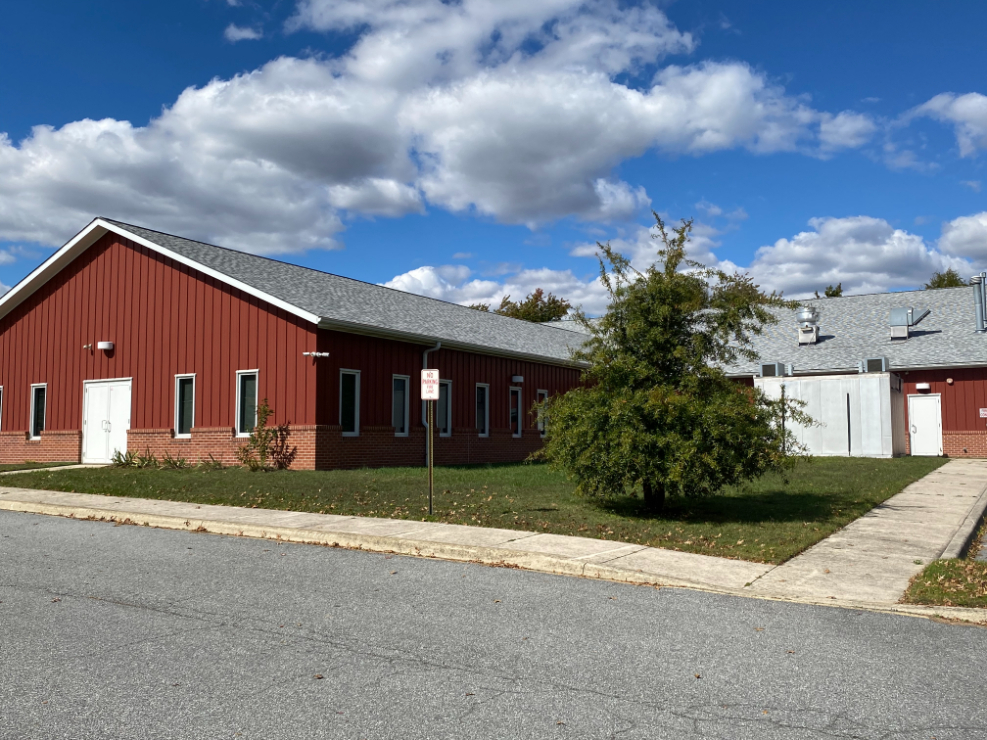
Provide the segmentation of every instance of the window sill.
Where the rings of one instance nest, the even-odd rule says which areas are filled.
[[[355,438],[360,436],[359,432],[342,432],[341,435],[342,437],[351,438]]]

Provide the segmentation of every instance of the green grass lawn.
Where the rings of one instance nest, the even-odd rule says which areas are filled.
[[[946,606],[987,608],[987,562],[982,562],[975,559],[987,532],[987,523],[980,528],[973,546],[965,558],[933,561],[917,576],[913,579],[901,601],[905,603]]]
[[[902,599],[902,603],[966,607],[987,607],[987,563],[969,559],[933,560],[922,573],[914,579]]]
[[[16,463],[0,464],[0,472],[27,470],[55,467],[74,464],[70,462],[64,462],[44,463],[27,461],[23,463]]]
[[[238,467],[221,470],[161,470],[110,468],[31,473],[15,476],[17,486],[35,488],[285,510],[426,520],[592,537],[768,563],[780,563],[822,539],[944,463],[940,458],[863,459],[819,458],[795,468],[786,475],[774,474],[705,499],[670,499],[661,517],[649,517],[636,496],[602,500],[576,496],[571,483],[544,465],[530,464],[441,468],[436,470],[435,516],[427,517],[427,481],[423,468],[389,468],[342,471],[292,471],[252,473]]]

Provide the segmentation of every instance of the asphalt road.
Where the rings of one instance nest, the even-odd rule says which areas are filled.
[[[919,740],[987,737],[987,695],[981,659],[987,652],[987,630],[911,618],[719,596],[682,590],[643,588],[502,569],[243,539],[0,512],[0,738],[450,738],[870,738]]]

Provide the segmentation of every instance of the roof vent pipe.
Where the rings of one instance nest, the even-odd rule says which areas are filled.
[[[985,302],[985,279],[987,279],[987,273],[982,273],[979,275],[973,276],[970,281],[974,289],[976,319],[975,317],[976,327],[975,331],[982,334],[987,328],[987,305]]]

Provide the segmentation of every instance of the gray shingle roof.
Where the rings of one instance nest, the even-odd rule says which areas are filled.
[[[439,300],[420,296],[242,252],[199,242],[104,218],[121,229],[323,319],[324,325],[398,336],[431,344],[438,340],[448,345],[557,362],[569,362],[571,349],[581,342],[580,335],[573,332],[484,312]]]
[[[754,348],[763,363],[780,362],[794,364],[796,374],[835,371],[856,371],[858,360],[887,356],[891,370],[915,368],[953,367],[987,365],[987,335],[975,333],[975,303],[972,288],[963,288],[913,291],[803,301],[819,310],[820,340],[818,344],[799,347],[797,339],[795,311],[778,310],[779,323],[766,327],[763,336],[754,338]],[[913,329],[909,339],[892,341],[890,337],[890,311],[898,307],[930,308],[932,313]],[[744,362],[728,369],[731,374],[750,375],[759,373],[758,364]]]

